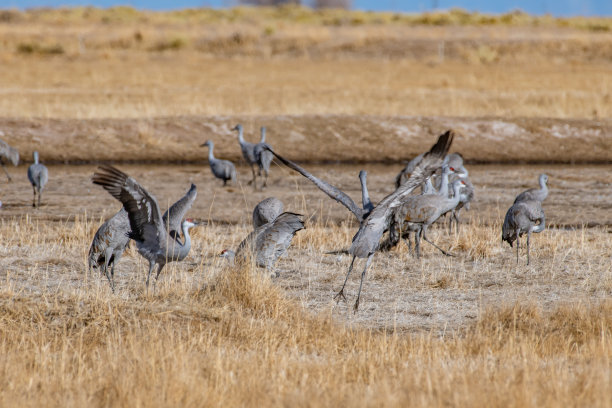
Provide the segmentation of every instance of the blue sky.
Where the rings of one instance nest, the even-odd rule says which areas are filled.
[[[431,10],[434,3],[441,9],[459,7],[471,11],[477,11],[489,13],[501,13],[518,9],[534,14],[541,14],[548,13],[558,16],[589,15],[594,16],[612,16],[612,0],[415,0],[411,1],[403,0],[353,0],[354,8],[365,10],[386,10],[410,12],[417,12]],[[233,0],[0,0],[0,8],[24,8],[46,6],[60,6],[91,5],[101,7],[109,7],[115,5],[130,5],[137,8],[143,8],[155,10],[164,10],[191,7],[222,7],[234,4]]]

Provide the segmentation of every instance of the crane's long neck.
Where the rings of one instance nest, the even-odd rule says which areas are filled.
[[[367,211],[371,211],[373,209],[373,205],[370,199],[368,190],[367,185],[367,172],[362,170],[359,174],[362,192],[362,201],[363,209]]]
[[[267,128],[263,127],[261,129],[261,136],[260,143],[265,143],[266,135],[266,129]]]
[[[243,133],[243,129],[241,128],[239,128],[238,131],[238,137],[239,141],[241,144],[244,143]]]
[[[179,260],[183,260],[188,254],[190,250],[191,246],[191,238],[189,234],[189,228],[183,222],[182,229],[184,239],[184,244],[180,244],[177,240],[177,247],[175,251],[178,251],[176,258]]]
[[[448,187],[450,170],[449,171],[448,167],[444,167],[443,170],[441,177],[441,181],[440,188],[438,192],[439,195],[446,197],[448,196],[448,191],[449,191]]]
[[[540,188],[544,196],[547,196],[548,192],[548,189],[546,181],[544,178],[541,178],[540,181]]]
[[[208,148],[209,146],[208,159],[210,161],[214,161],[215,159],[213,151],[214,147],[214,145],[213,143],[209,143]]]
[[[422,188],[422,194],[435,194],[436,192],[432,182],[431,177],[428,177],[425,181],[424,185]]]
[[[37,151],[36,150],[33,154],[34,162],[35,164],[39,164],[39,155]]]

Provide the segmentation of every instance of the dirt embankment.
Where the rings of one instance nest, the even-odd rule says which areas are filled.
[[[244,125],[246,139],[252,142],[259,141],[259,126],[267,126],[267,140],[278,152],[300,162],[388,162],[405,160],[429,148],[436,135],[448,129],[454,129],[458,134],[452,149],[463,153],[468,161],[483,163],[612,163],[612,120],[570,120],[529,118],[513,119],[488,118],[406,117],[353,116],[221,116],[209,117],[189,116],[146,119],[99,119],[85,120],[63,119],[16,119],[0,118],[0,137],[19,150],[23,159],[28,160],[33,150],[39,150],[44,162],[80,163],[106,161],[123,162],[199,162],[205,160],[207,150],[199,146],[208,139],[215,141],[215,156],[238,161],[241,156],[235,132],[230,131],[238,122]]]

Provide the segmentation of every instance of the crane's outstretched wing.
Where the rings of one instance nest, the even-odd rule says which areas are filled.
[[[191,184],[189,191],[180,199],[171,206],[163,215],[162,219],[165,226],[167,227],[170,234],[173,238],[181,232],[181,223],[187,212],[191,207],[197,196],[197,190],[195,184]]]
[[[92,180],[94,184],[100,185],[114,197],[121,201],[128,214],[131,229],[130,238],[139,241],[147,243],[150,251],[155,252],[160,249],[161,238],[166,236],[166,231],[156,199],[152,196],[140,185],[135,180],[119,170],[111,166],[100,166],[98,172],[94,173]]]
[[[363,218],[364,211],[356,205],[354,201],[345,193],[328,183],[316,177],[295,163],[289,160],[284,158],[272,150],[269,145],[265,145],[265,149],[270,151],[277,159],[290,168],[298,172],[315,184],[318,188],[330,197],[343,205],[354,214],[358,221],[361,222]]]
[[[388,227],[389,221],[394,210],[398,207],[402,205],[403,199],[406,196],[442,165],[444,158],[448,151],[452,143],[454,135],[450,130],[439,136],[437,142],[423,157],[412,173],[409,179],[393,192],[383,199],[370,213],[361,225],[353,240],[349,253],[361,258],[366,258],[375,251],[382,235]]]

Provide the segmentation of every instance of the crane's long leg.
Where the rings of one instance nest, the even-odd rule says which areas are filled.
[[[43,188],[39,189],[38,194],[38,207],[40,207],[41,203],[42,189]]]
[[[424,240],[432,245],[439,250],[445,255],[448,256],[452,256],[454,257],[455,255],[448,252],[444,250],[428,239],[426,233],[426,226],[423,226],[423,238]]]
[[[455,220],[456,230],[456,234],[459,235],[460,227],[460,221],[459,214],[460,210],[453,213],[453,217]]]
[[[149,269],[147,277],[146,283],[147,293],[148,291],[149,283],[151,274],[156,264],[154,261],[150,261]]]
[[[371,253],[367,259],[366,264],[363,270],[361,275],[361,279],[357,298],[355,303],[354,306],[354,311],[355,313],[358,309],[359,304],[360,300],[360,295],[362,288],[363,281],[367,270],[370,265],[373,258],[374,253]]]
[[[356,256],[353,256],[344,282],[342,287],[338,293],[334,296],[334,300],[338,300],[336,301],[339,302],[340,298],[346,300],[346,298],[344,294],[344,289],[347,282],[350,274],[353,268],[354,263]]]
[[[420,227],[415,233],[415,248],[417,259],[421,258],[420,257],[420,242],[422,234],[422,227]]]
[[[530,240],[531,230],[528,230],[527,235],[527,265],[529,265],[530,259]]]
[[[517,244],[516,253],[517,265],[519,262],[519,246],[520,246],[519,242],[520,238],[519,235],[519,231],[517,228],[516,233],[516,242]]]
[[[6,175],[9,182],[13,181],[7,170],[5,166],[3,161],[1,159],[0,161],[0,165],[1,165],[3,170]]]
[[[157,272],[155,280],[157,282],[158,279],[161,272],[161,271],[165,265],[161,264],[160,264],[158,269]]]
[[[254,167],[252,163],[250,166],[251,166],[252,174],[252,179],[246,184],[250,185],[254,183],[256,187],[256,172]]]
[[[267,187],[267,181],[268,175],[268,171],[264,169],[264,181],[262,187],[263,188]]]
[[[36,188],[37,187],[33,186],[33,202],[32,206],[35,207],[36,207]]]
[[[104,272],[109,282],[112,291],[114,294],[114,285],[110,274],[109,273],[108,269],[112,252],[107,250],[105,253],[104,268]]]

